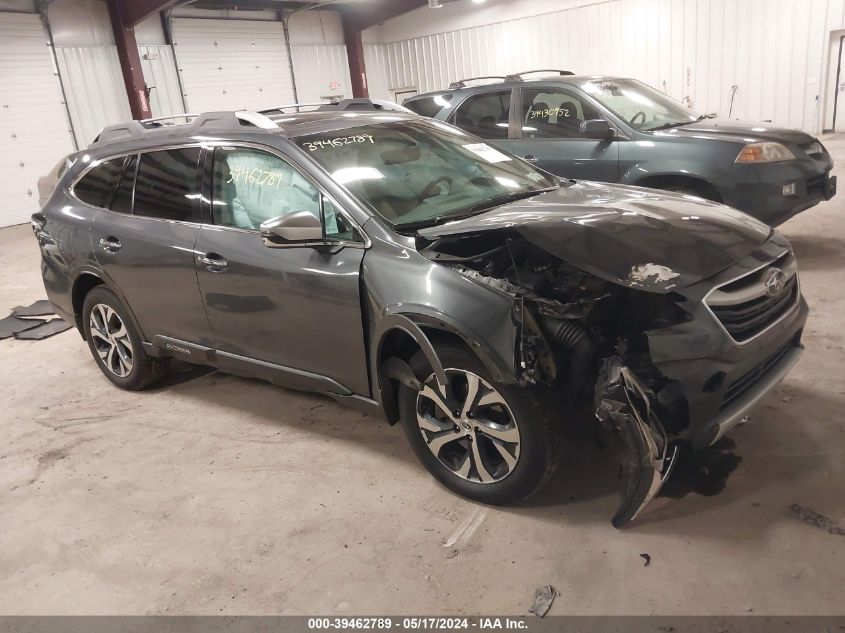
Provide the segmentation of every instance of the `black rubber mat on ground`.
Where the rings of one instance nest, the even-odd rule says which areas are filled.
[[[0,340],[11,337],[16,334],[36,327],[44,322],[40,320],[21,319],[14,316],[10,316],[0,320]]]
[[[45,299],[39,300],[29,306],[18,306],[13,309],[12,316],[19,317],[25,317],[46,316],[55,314],[55,310],[49,301]]]
[[[15,338],[19,340],[41,340],[54,335],[65,331],[73,327],[61,318],[56,318],[49,321],[41,321],[36,327],[20,332],[14,334]]]

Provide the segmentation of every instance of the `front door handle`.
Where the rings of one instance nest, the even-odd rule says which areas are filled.
[[[524,161],[531,163],[536,163],[538,159],[533,155],[529,154],[524,157]]]
[[[117,238],[112,236],[108,236],[99,240],[99,244],[102,249],[107,252],[111,253],[115,253],[121,250],[122,246],[121,242]]]
[[[197,258],[198,263],[205,266],[208,271],[214,273],[220,273],[225,272],[228,267],[228,262],[223,257],[216,253],[207,253],[198,255]]]

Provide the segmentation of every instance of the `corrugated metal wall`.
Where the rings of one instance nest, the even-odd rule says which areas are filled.
[[[415,85],[420,92],[446,87],[451,80],[474,75],[499,74],[546,67],[570,69],[578,73],[620,75],[638,78],[689,104],[697,111],[729,114],[732,85],[737,86],[732,112],[732,117],[767,121],[814,131],[821,127],[818,99],[826,67],[824,57],[831,29],[843,27],[843,0],[610,0],[556,12],[407,40],[368,46],[367,72],[387,76],[387,86],[371,86],[371,95],[388,99],[391,89]]]
[[[293,101],[290,67],[281,23],[250,20],[197,19],[176,17],[172,19],[173,37],[178,67],[182,80],[188,110],[194,112],[234,109],[269,107]]]
[[[320,101],[322,97],[339,95],[345,97],[351,97],[351,87],[346,49],[344,45],[309,44],[305,45],[293,45],[291,48],[297,91],[298,102],[313,102]]]
[[[145,82],[150,90],[149,100],[153,116],[163,116],[185,112],[172,48],[168,45],[138,45]]]
[[[69,47],[56,46],[56,53],[60,72],[65,81],[65,87],[68,100],[68,107],[79,147],[86,147],[106,125],[128,120],[132,118],[124,84],[116,47],[112,45]]]
[[[31,214],[38,210],[37,178],[49,172],[61,157],[73,151],[70,131],[59,82],[46,36],[38,15],[0,12],[0,134],[0,227],[27,222]]]

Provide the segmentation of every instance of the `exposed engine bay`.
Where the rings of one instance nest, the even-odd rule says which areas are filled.
[[[532,245],[517,234],[506,230],[438,239],[422,250],[423,254],[469,278],[513,297],[515,317],[522,323],[516,351],[521,383],[551,385],[569,408],[590,401],[602,426],[619,434],[627,449],[622,465],[622,501],[611,522],[621,528],[635,518],[645,505],[657,495],[677,459],[682,432],[687,423],[684,406],[667,409],[655,395],[660,390],[671,390],[671,382],[651,362],[646,333],[689,320],[680,295],[651,293],[623,286],[587,273]]]

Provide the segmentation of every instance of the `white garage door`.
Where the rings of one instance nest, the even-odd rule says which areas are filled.
[[[53,61],[39,16],[31,14],[0,13],[0,227],[28,222],[30,215],[38,210],[37,178],[48,173],[63,156],[73,151],[67,116],[58,79],[54,72]]]
[[[188,111],[195,112],[241,109],[256,109],[294,102],[289,62],[281,23],[246,20],[228,20],[173,18],[173,38]]]

